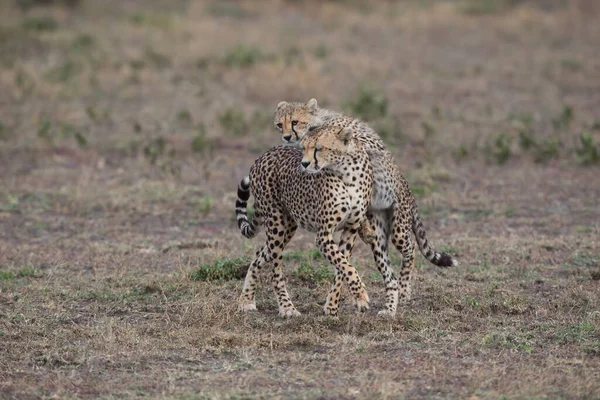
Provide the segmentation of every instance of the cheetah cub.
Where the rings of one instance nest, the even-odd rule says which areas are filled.
[[[396,166],[393,156],[386,148],[378,134],[362,121],[333,111],[319,108],[317,100],[313,98],[306,103],[294,103],[282,101],[278,104],[275,114],[274,122],[276,129],[280,131],[283,142],[289,144],[297,144],[303,137],[324,124],[350,130],[353,137],[361,143],[368,155],[373,171],[373,196],[370,202],[368,221],[375,231],[375,240],[370,243],[376,264],[384,280],[386,291],[386,308],[378,314],[395,316],[399,294],[402,301],[409,301],[411,294],[411,280],[414,268],[414,247],[411,232],[415,235],[417,244],[422,254],[433,264],[440,267],[458,266],[457,260],[447,254],[438,252],[430,247],[419,214],[416,202],[407,182]],[[400,293],[398,293],[398,282],[390,266],[388,244],[390,237],[394,246],[401,252],[403,261],[400,273]]]
[[[269,150],[257,159],[246,177],[239,183],[236,210],[239,229],[244,236],[250,238],[255,236],[260,224],[265,228],[267,239],[263,247],[259,249],[247,272],[239,304],[241,310],[255,310],[255,290],[259,270],[269,265],[272,269],[272,285],[278,301],[279,313],[283,318],[299,315],[288,294],[281,264],[283,251],[299,226],[317,234],[316,243],[323,255],[335,266],[337,278],[327,297],[324,309],[326,315],[337,315],[339,307],[341,286],[344,281],[350,289],[357,307],[361,312],[368,308],[369,298],[362,282],[354,267],[349,262],[349,257],[360,228],[365,221],[372,193],[373,178],[371,164],[361,142],[352,136],[352,131],[333,125],[324,124],[306,136],[302,142],[303,149],[289,146],[278,146]],[[247,218],[246,209],[251,190],[254,197],[254,216],[251,221]],[[335,243],[333,235],[338,230],[342,231],[339,244]]]

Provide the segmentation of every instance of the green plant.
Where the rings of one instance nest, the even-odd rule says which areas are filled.
[[[5,126],[1,120],[0,122],[0,141],[4,141],[8,139],[8,135],[7,135]]]
[[[14,275],[11,271],[0,271],[0,280],[10,280],[14,279],[15,276]]]
[[[349,113],[367,121],[372,121],[386,116],[388,103],[387,99],[382,91],[368,86],[363,86],[357,93],[355,98],[343,104],[343,108],[347,110]]]
[[[328,53],[327,47],[323,44],[320,44],[315,48],[314,53],[315,57],[319,59],[324,59],[327,57]]]
[[[593,138],[590,132],[582,132],[580,135],[580,147],[575,149],[578,159],[581,164],[589,164],[600,163],[600,151]]]
[[[543,163],[549,160],[557,157],[559,153],[559,140],[555,138],[551,138],[544,140],[535,146],[534,150],[534,161],[537,163]]]
[[[205,129],[203,124],[199,124],[197,129],[199,133],[192,139],[191,144],[191,148],[194,153],[202,154],[206,152],[210,156],[214,150],[214,141],[206,137]]]
[[[246,118],[244,113],[241,109],[235,108],[229,108],[219,115],[218,119],[221,126],[225,133],[233,135],[238,136],[244,135],[247,131],[248,127],[246,122]]]
[[[155,50],[151,48],[146,48],[144,55],[145,59],[148,60],[149,64],[157,69],[163,69],[167,68],[171,66],[171,62],[170,58],[161,53],[160,53]]]
[[[525,151],[529,150],[537,145],[534,138],[529,131],[520,131],[519,134],[519,144],[521,148]]]
[[[284,253],[283,258],[284,261],[292,261],[321,260],[325,258],[318,249],[314,248],[310,250],[301,250],[288,252]]]
[[[491,153],[498,164],[503,164],[510,158],[512,154],[511,150],[512,138],[513,137],[506,133],[501,133],[495,137],[491,149]]]
[[[304,57],[301,49],[295,46],[292,46],[284,51],[283,58],[286,65],[304,65]]]
[[[463,13],[474,16],[481,15],[497,13],[505,11],[514,5],[515,0],[463,0],[459,3],[460,9]]]
[[[428,139],[432,137],[436,134],[436,130],[434,126],[431,124],[425,121],[424,120],[421,124],[426,139]]]
[[[54,142],[53,141],[53,137],[51,127],[52,127],[51,123],[48,119],[44,118],[38,123],[37,134],[37,136],[45,140],[50,143]]]
[[[248,67],[253,65],[263,60],[265,57],[259,48],[255,46],[249,46],[241,44],[230,49],[225,55],[223,61],[224,64],[229,67]]]
[[[149,160],[151,164],[155,164],[159,156],[165,152],[167,141],[162,137],[158,137],[154,139],[144,147],[144,154]]]
[[[205,216],[209,214],[212,204],[212,197],[208,196],[204,196],[200,201],[198,205],[198,208],[204,217]]]
[[[179,122],[185,125],[190,124],[192,121],[192,116],[188,109],[182,109],[180,110],[179,110],[176,117],[178,122]]]
[[[78,131],[75,131],[73,135],[73,136],[79,147],[83,148],[87,147],[88,143],[87,135],[86,137],[82,132]]]
[[[81,34],[76,37],[73,41],[71,47],[73,51],[80,52],[84,52],[89,50],[97,43],[94,37],[88,34]]]
[[[293,273],[297,278],[304,282],[309,283],[319,284],[323,282],[328,282],[333,280],[334,274],[328,266],[324,265],[320,265],[316,267],[311,263],[304,261]]]
[[[198,281],[221,281],[243,279],[245,276],[251,260],[247,257],[241,257],[239,258],[224,258],[216,260],[214,263],[201,265],[199,268],[190,275],[190,279]]]
[[[469,152],[466,145],[465,144],[461,144],[454,150],[453,155],[456,161],[463,161],[467,159],[469,155]]]
[[[82,69],[81,64],[68,60],[62,64],[49,70],[45,75],[47,80],[54,83],[64,83],[72,79],[80,73]]]
[[[393,141],[398,140],[403,138],[402,128],[398,120],[392,117],[388,116],[381,119],[375,124],[376,131],[382,139],[387,140]]]
[[[23,21],[22,26],[24,30],[39,32],[55,31],[58,27],[58,23],[54,19],[50,17],[28,17]]]
[[[216,17],[227,17],[241,19],[246,17],[250,14],[236,2],[225,2],[217,0],[218,1],[214,1],[207,5],[206,10],[208,13]]]
[[[552,119],[552,124],[555,130],[560,130],[568,128],[574,118],[574,112],[572,107],[568,105],[564,105],[563,109],[560,114]]]

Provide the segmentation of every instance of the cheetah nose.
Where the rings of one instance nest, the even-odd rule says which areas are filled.
[[[291,140],[292,136],[293,135],[285,135],[287,136],[283,136],[284,141],[290,142],[289,141]]]
[[[301,165],[305,168],[306,168],[310,165],[310,161],[301,161]]]

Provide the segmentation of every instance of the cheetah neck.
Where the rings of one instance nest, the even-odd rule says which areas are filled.
[[[352,143],[349,147],[349,152],[340,156],[340,158],[335,168],[326,168],[331,172],[338,176],[344,182],[346,189],[352,198],[355,205],[369,207],[372,194],[372,179],[373,173],[369,157],[360,141],[356,139],[352,139]]]

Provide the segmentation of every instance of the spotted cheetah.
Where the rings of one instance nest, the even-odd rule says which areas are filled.
[[[259,225],[265,227],[267,239],[265,245],[258,251],[248,270],[239,302],[240,310],[255,310],[255,290],[258,270],[272,263],[272,284],[278,301],[279,313],[283,318],[299,315],[287,291],[281,263],[283,250],[299,226],[317,234],[316,243],[321,252],[335,267],[337,278],[328,294],[324,309],[325,314],[336,315],[339,307],[341,285],[344,279],[352,294],[357,308],[362,311],[368,309],[369,297],[359,276],[348,260],[360,228],[365,221],[372,194],[373,181],[371,164],[361,142],[354,138],[351,131],[335,124],[324,124],[306,136],[303,141],[304,151],[296,147],[280,145],[269,150],[256,160],[249,173],[239,184],[236,211],[239,229],[244,236],[250,238],[256,235]],[[255,214],[251,221],[247,218],[246,209],[251,190],[254,197]],[[334,242],[333,233],[338,230],[342,230],[339,245]]]
[[[415,199],[406,180],[400,173],[391,154],[386,148],[378,134],[362,121],[333,111],[319,108],[317,100],[313,98],[306,103],[281,102],[277,105],[274,121],[276,129],[280,131],[283,143],[296,144],[308,133],[313,131],[323,124],[335,123],[351,130],[355,138],[362,143],[370,158],[374,177],[373,192],[368,215],[369,222],[374,227],[376,239],[370,244],[377,266],[384,279],[386,291],[386,308],[379,313],[382,315],[395,315],[399,296],[403,303],[411,298],[411,280],[414,267],[414,247],[411,232],[415,235],[416,241],[421,252],[430,262],[439,267],[457,266],[458,262],[448,254],[438,252],[430,247],[419,214]],[[400,295],[398,291],[398,283],[390,266],[388,251],[389,238],[402,255],[403,261],[400,273]]]

